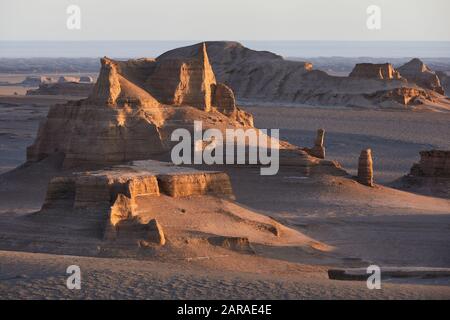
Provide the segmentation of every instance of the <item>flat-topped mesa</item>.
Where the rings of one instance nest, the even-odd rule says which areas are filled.
[[[418,58],[414,58],[407,63],[403,65],[397,69],[403,77],[407,79],[409,83],[410,81],[416,84],[421,87],[432,90],[440,94],[445,94],[444,89],[441,84],[440,80],[437,74],[434,72],[425,64]]]
[[[431,150],[427,151],[420,151],[420,162],[413,165],[411,169],[410,174],[414,176],[425,177],[446,178],[450,178],[450,151],[438,150]]]
[[[357,178],[358,182],[364,185],[368,186],[373,187],[373,163],[371,149],[364,149],[366,150],[362,150],[359,158],[358,165],[358,176]]]
[[[368,78],[384,80],[397,79],[401,79],[400,73],[394,69],[391,63],[380,64],[364,63],[359,63],[361,64],[356,64],[354,68],[348,77],[359,78]]]
[[[107,221],[104,227],[104,239],[115,239],[118,229],[130,227],[135,228],[149,228],[155,231],[162,229],[157,225],[152,224],[144,226],[132,220],[136,216],[137,197],[144,196],[158,197],[162,194],[176,198],[204,195],[215,196],[228,199],[234,199],[233,191],[229,177],[225,172],[211,171],[203,171],[171,165],[167,163],[149,160],[134,162],[130,165],[113,167],[105,170],[79,173],[65,177],[55,177],[49,183],[46,198],[41,210],[41,214],[53,209],[78,210],[94,209],[98,213],[96,217]],[[162,233],[157,231],[155,241],[160,244],[164,244]]]

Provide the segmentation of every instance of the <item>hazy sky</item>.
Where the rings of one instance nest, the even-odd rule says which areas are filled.
[[[42,0],[0,0],[0,40],[189,40],[193,39],[210,40],[424,40],[450,41],[450,0],[222,0]],[[67,17],[66,8],[73,3],[81,8],[81,30],[68,30],[66,26]],[[381,9],[381,30],[369,30],[366,26],[367,15],[366,8],[370,5],[378,5]]]

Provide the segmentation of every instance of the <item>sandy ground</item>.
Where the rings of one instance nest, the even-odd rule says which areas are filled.
[[[336,281],[328,280],[325,273],[312,266],[296,266],[297,270],[291,269],[286,265],[286,274],[274,276],[268,270],[257,272],[250,270],[217,272],[220,266],[212,264],[180,261],[176,264],[124,259],[107,259],[10,252],[0,251],[1,264],[0,297],[18,299],[191,299],[361,299],[448,299],[450,295],[450,288],[445,286],[427,285],[393,284],[384,283],[381,290],[368,290],[364,282]],[[70,265],[78,265],[81,269],[81,290],[69,290],[66,286],[66,268]],[[217,258],[217,263],[222,262]]]
[[[277,247],[256,246],[257,255],[223,254],[201,259],[172,261],[85,257],[26,252],[0,251],[0,298],[109,298],[178,299],[183,298],[300,299],[323,298],[378,299],[431,298],[450,299],[450,279],[411,279],[403,283],[383,282],[382,290],[368,290],[363,282],[328,280],[326,270],[331,267],[366,266],[373,263],[381,266],[450,267],[450,201],[396,190],[383,185],[405,174],[418,158],[418,151],[433,147],[449,149],[450,114],[377,111],[347,109],[280,108],[275,111],[269,108],[249,107],[245,109],[254,114],[256,126],[263,128],[281,128],[281,138],[302,146],[311,146],[317,128],[323,127],[326,131],[327,158],[339,160],[347,171],[354,174],[360,149],[367,147],[373,148],[377,181],[382,184],[372,189],[358,184],[349,177],[336,177],[320,175],[305,175],[294,169],[284,169],[275,177],[261,177],[257,168],[224,168],[231,178],[237,205],[271,217],[280,223],[332,248],[330,252],[308,252],[294,248],[281,250]],[[0,163],[4,172],[25,161],[25,148],[34,138],[39,120],[46,115],[48,100],[20,101],[0,98]],[[53,173],[42,166],[28,172],[24,170],[0,176],[0,238],[4,241],[14,227],[16,218],[39,209],[45,195],[46,183]],[[72,291],[65,287],[66,267],[72,264],[80,265],[83,276],[82,291]],[[197,204],[201,209],[202,199]]]

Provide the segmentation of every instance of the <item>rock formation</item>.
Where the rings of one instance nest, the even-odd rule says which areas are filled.
[[[419,105],[425,102],[435,102],[436,99],[434,97],[430,92],[424,89],[417,88],[403,87],[390,90],[383,90],[375,92],[371,94],[366,94],[365,96],[374,102],[382,106],[387,103],[389,106],[389,103],[397,103],[403,106]]]
[[[360,78],[379,79],[384,80],[397,79],[401,79],[400,73],[394,69],[394,68],[390,63],[380,64],[364,63],[356,64],[356,65],[348,77]]]
[[[377,107],[400,108],[407,106],[415,107],[419,105],[430,106],[439,102],[445,110],[450,109],[450,103],[438,94],[439,90],[433,91],[426,87],[419,87],[414,83],[402,77],[401,73],[390,64],[357,64],[350,77],[342,77],[332,76],[322,71],[313,69],[311,63],[307,62],[284,60],[281,56],[268,52],[251,50],[236,42],[207,42],[209,57],[217,80],[225,84],[231,88],[239,102],[248,103],[256,103],[260,102],[278,104],[282,103],[335,106]],[[197,44],[191,46],[175,49],[165,53],[158,57],[158,61],[194,57],[202,44]],[[407,92],[411,88],[418,92]],[[400,94],[406,98],[396,98]],[[409,97],[409,93],[413,94],[414,98]],[[377,96],[384,96],[380,100]]]
[[[240,252],[252,254],[255,254],[255,252],[249,241],[249,239],[245,237],[227,237],[220,236],[216,237],[212,237],[208,238],[208,242],[212,244],[213,245],[222,247],[228,249]]]
[[[440,94],[444,95],[444,90],[441,85],[439,77],[426,65],[419,59],[415,58],[410,61],[397,69],[403,77],[407,79],[409,82],[414,83],[423,88],[432,90]]]
[[[314,142],[314,147],[310,149],[308,149],[309,154],[318,158],[323,159],[325,158],[325,154],[324,141],[325,130],[323,129],[318,129],[316,138]]]
[[[431,150],[427,151],[420,151],[420,162],[412,166],[410,174],[414,176],[427,177],[450,178],[450,151],[438,150]]]
[[[365,185],[372,187],[373,185],[373,165],[371,149],[366,149],[361,151],[361,153],[359,157],[358,166],[358,182]]]
[[[252,125],[252,116],[241,110],[235,105],[232,93],[216,82],[206,52],[206,48],[202,47],[196,58],[161,63],[151,59],[130,60],[125,62],[103,58],[99,76],[90,96],[85,100],[52,107],[45,122],[39,130],[38,136],[34,144],[28,148],[27,159],[31,161],[37,161],[55,152],[65,153],[64,167],[88,164],[113,164],[132,160],[147,159],[158,154],[167,153],[173,144],[168,139],[173,129],[184,126],[192,130],[193,120],[205,120],[203,125],[217,126],[218,122],[225,126],[239,127]],[[162,103],[172,103],[175,108],[170,109]],[[160,98],[159,102],[153,95]]]
[[[435,197],[450,198],[450,151],[440,150],[428,150],[420,152],[420,161],[412,166],[409,174],[396,181],[394,184],[397,188],[426,195],[430,195]]]
[[[161,226],[156,219],[153,219],[149,221],[148,226],[148,231],[149,233],[148,237],[148,241],[149,241],[158,245],[164,245],[166,242],[165,236],[163,230]]]
[[[79,78],[79,82],[86,83],[94,83],[94,79],[90,76],[82,76]]]
[[[448,73],[441,71],[436,71],[436,75],[437,75],[444,90],[447,94],[448,95],[450,91],[450,77]]]
[[[53,82],[53,79],[51,77],[39,76],[27,76],[20,84],[23,86],[32,87],[41,86],[39,85],[51,83]]]
[[[196,57],[189,59],[167,59],[157,64],[153,73],[147,80],[145,84],[145,88],[162,103],[173,105],[191,105],[205,111],[210,111],[212,107],[212,100],[213,98],[212,89],[216,82],[215,76],[209,61],[205,44],[203,43]]]
[[[42,211],[61,208],[72,209],[96,209],[100,216],[105,216],[104,238],[110,240],[116,239],[121,229],[130,231],[143,230],[148,231],[149,239],[143,239],[163,245],[165,241],[161,227],[156,222],[151,222],[146,226],[135,219],[136,199],[140,196],[159,196],[163,194],[172,197],[181,197],[205,195],[212,195],[224,198],[234,198],[229,176],[225,173],[210,171],[202,171],[174,166],[167,163],[148,160],[150,161],[137,161],[128,166],[119,166],[108,169],[84,173],[75,173],[71,176],[53,178],[49,184],[45,201],[42,207]]]
[[[71,76],[60,76],[58,79],[58,83],[76,82],[79,82],[80,80],[80,78]]]
[[[40,126],[36,140],[27,150],[27,161],[32,162],[39,161],[53,154],[62,154],[64,158],[62,165],[65,168],[112,165],[135,160],[155,159],[169,160],[172,147],[177,143],[170,139],[173,130],[183,128],[192,133],[194,120],[202,121],[203,131],[212,128],[225,132],[226,128],[240,128],[244,129],[253,127],[253,117],[236,106],[233,92],[228,86],[216,81],[209,62],[206,48],[203,44],[197,48],[197,55],[189,58],[151,59],[142,59],[123,61],[117,61],[107,58],[101,59],[101,69],[97,80],[88,98],[51,107],[46,120]],[[280,165],[311,166],[319,166],[323,164],[328,168],[339,167],[336,163],[315,158],[299,147],[280,141]]]
[[[75,96],[86,97],[90,95],[93,89],[93,83],[63,82],[65,83],[46,83],[40,84],[38,89],[27,90],[26,95],[58,95]]]

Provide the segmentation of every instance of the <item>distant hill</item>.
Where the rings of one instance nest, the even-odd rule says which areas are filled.
[[[87,72],[98,72],[100,65],[99,58],[0,58],[0,73],[24,74],[37,73],[35,74],[44,73],[64,73]]]

